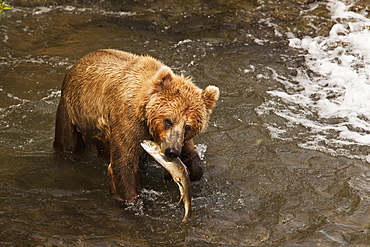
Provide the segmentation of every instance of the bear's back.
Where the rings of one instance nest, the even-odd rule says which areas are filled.
[[[113,111],[119,114],[133,114],[137,113],[141,115],[135,118],[143,118],[143,113],[137,110],[138,106],[142,104],[145,100],[146,91],[150,89],[156,74],[160,68],[164,66],[161,62],[149,56],[139,56],[126,52],[110,49],[98,50],[88,54],[75,63],[67,73],[64,79],[62,87],[62,96],[67,105],[67,110],[74,123],[80,122],[80,129],[88,129],[88,125],[98,126],[97,116],[107,119],[107,113]]]

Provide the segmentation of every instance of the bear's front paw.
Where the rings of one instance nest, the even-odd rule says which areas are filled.
[[[192,152],[190,153],[185,155],[181,155],[180,158],[187,167],[189,171],[190,180],[193,181],[199,181],[203,175],[202,162],[199,156],[196,152]]]

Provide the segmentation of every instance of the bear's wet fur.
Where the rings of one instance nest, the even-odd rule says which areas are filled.
[[[95,145],[99,156],[109,159],[108,176],[112,196],[119,201],[134,201],[138,194],[138,167],[140,158],[144,152],[140,144],[143,140],[150,139],[160,144],[162,151],[170,158],[180,157],[189,169],[191,181],[199,180],[203,174],[200,157],[195,149],[192,138],[206,128],[212,110],[219,96],[219,89],[214,86],[208,86],[205,90],[201,90],[188,78],[174,74],[172,70],[159,61],[149,56],[140,56],[118,50],[106,49],[93,52],[80,59],[67,73],[62,84],[61,96],[56,115],[54,148],[61,151],[75,153],[85,149],[87,145]]]

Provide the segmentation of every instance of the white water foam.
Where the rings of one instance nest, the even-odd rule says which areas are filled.
[[[296,140],[301,147],[323,151],[331,154],[364,159],[370,162],[370,98],[370,19],[361,14],[349,11],[350,6],[336,0],[331,0],[326,3],[336,23],[332,28],[328,36],[306,37],[301,39],[295,38],[290,39],[290,46],[305,53],[305,68],[298,69],[297,77],[291,78],[284,78],[273,71],[274,79],[284,86],[284,90],[277,90],[268,92],[272,97],[271,101],[266,102],[255,110],[259,115],[274,114],[286,120],[286,124],[266,123],[272,137],[285,140],[290,139]]]
[[[204,156],[206,152],[207,148],[207,145],[203,144],[196,144],[195,146],[198,153],[202,161],[203,160],[204,162]]]

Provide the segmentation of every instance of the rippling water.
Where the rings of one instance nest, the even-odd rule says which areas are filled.
[[[258,108],[260,115],[272,110],[275,114],[288,120],[283,127],[273,123],[267,123],[272,135],[276,138],[284,139],[289,138],[297,140],[301,147],[327,152],[334,155],[343,155],[353,158],[359,158],[370,161],[368,144],[370,143],[369,105],[370,99],[370,45],[368,41],[370,37],[369,27],[370,19],[362,15],[349,10],[350,6],[338,1],[329,1],[328,6],[336,23],[332,27],[328,36],[305,37],[301,39],[291,37],[289,45],[302,52],[305,60],[304,66],[297,69],[297,76],[293,77],[279,76],[278,72],[274,71],[275,78],[284,86],[284,90],[276,90],[267,92],[275,98],[263,104]],[[299,128],[295,135],[290,134]]]
[[[347,2],[341,1],[213,1],[113,1],[79,1],[72,6],[55,1],[51,4],[40,1],[15,1],[10,3],[14,8],[0,18],[0,164],[0,245],[9,246],[208,246],[301,245],[305,246],[370,245],[369,216],[370,179],[368,150],[370,129],[367,105],[369,101],[369,32],[368,5],[366,1]],[[81,57],[91,51],[99,48],[114,48],[157,57],[177,72],[192,76],[199,86],[216,85],[221,89],[221,97],[211,119],[209,129],[195,139],[206,161],[203,180],[192,184],[194,217],[188,224],[180,224],[184,208],[178,204],[178,189],[173,182],[162,180],[163,170],[157,163],[142,164],[140,171],[142,204],[121,207],[109,197],[106,170],[107,163],[91,152],[75,155],[55,153],[52,147],[55,113],[60,94],[61,82],[66,71]]]

